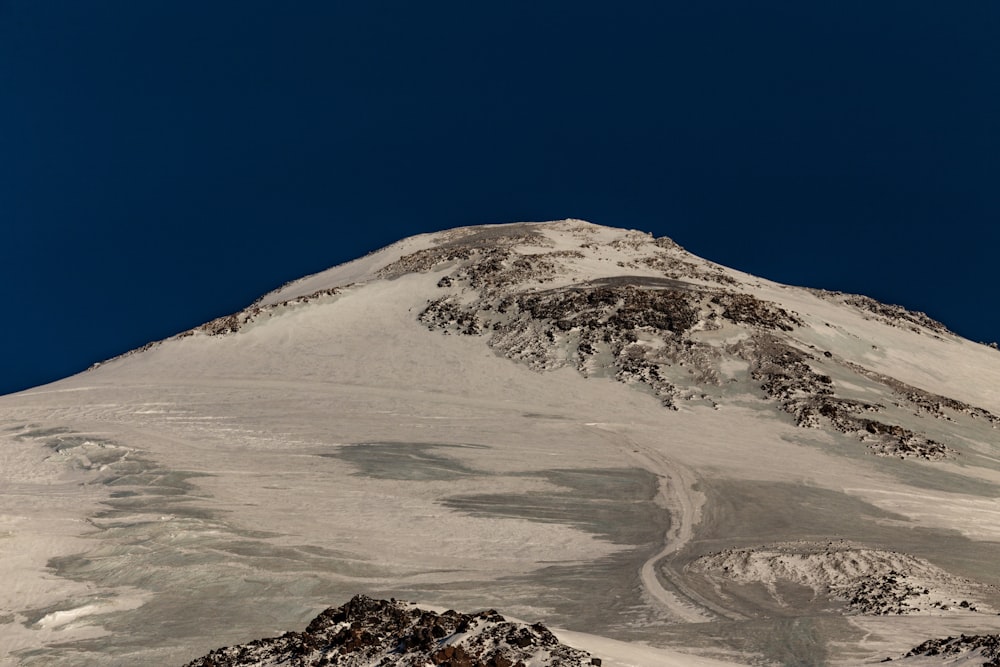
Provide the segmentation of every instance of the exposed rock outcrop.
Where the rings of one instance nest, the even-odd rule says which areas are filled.
[[[543,372],[571,364],[585,376],[606,376],[647,389],[667,407],[676,408],[680,399],[698,397],[718,406],[704,390],[722,385],[721,366],[726,359],[742,359],[758,389],[805,428],[829,428],[861,440],[874,455],[936,460],[954,457],[957,452],[946,444],[886,419],[883,405],[840,396],[830,375],[817,369],[819,360],[794,339],[794,332],[805,324],[798,314],[756,296],[720,268],[688,255],[673,242],[628,231],[609,245],[611,256],[632,257],[619,262],[623,275],[565,283],[582,251],[552,249],[545,236],[523,233],[503,235],[486,246],[472,244],[467,237],[402,258],[382,271],[386,276],[405,271],[449,271],[436,284],[446,293],[428,303],[418,317],[428,328],[446,333],[483,336],[496,352]],[[940,412],[944,407],[997,423],[987,411],[910,387],[837,358],[828,362],[885,385],[922,410]],[[948,331],[925,316],[861,297],[816,291],[819,296],[866,310],[895,325],[920,326],[937,334]],[[723,347],[706,342],[701,334],[728,328],[739,342]],[[663,276],[633,275],[623,271],[644,267],[659,270]],[[600,250],[600,246],[584,242],[581,249]],[[547,285],[557,279],[564,284]]]
[[[955,451],[943,444],[898,425],[872,418],[872,414],[878,413],[885,408],[880,405],[837,397],[831,377],[813,370],[810,364],[816,357],[772,336],[758,335],[749,342],[739,346],[738,350],[751,364],[751,377],[761,383],[760,387],[766,395],[778,401],[782,409],[795,417],[797,425],[805,427],[818,427],[825,423],[843,433],[854,435],[868,446],[873,453],[882,456],[914,457],[929,460],[954,457]],[[854,371],[868,375],[860,366],[852,365]]]
[[[952,332],[944,325],[922,312],[908,310],[902,306],[882,303],[870,297],[862,295],[817,289],[808,290],[822,299],[847,305],[856,308],[867,316],[889,325],[899,327],[905,327],[917,333],[926,332],[937,334],[947,334]]]
[[[903,658],[918,657],[928,657],[955,658],[966,656],[970,659],[969,664],[976,664],[970,661],[976,658],[982,659],[981,667],[1000,667],[1000,635],[995,634],[979,635],[967,635],[963,634],[957,637],[951,636],[943,638],[930,639],[911,649]]]
[[[378,600],[359,594],[340,607],[327,609],[312,620],[304,631],[286,633],[278,637],[256,640],[243,645],[221,648],[188,663],[187,667],[239,667],[281,665],[292,667],[359,667],[377,664],[382,667],[522,667],[581,667],[601,663],[584,651],[564,645],[543,625],[512,622],[493,610],[465,614],[450,610],[440,614],[397,600]]]

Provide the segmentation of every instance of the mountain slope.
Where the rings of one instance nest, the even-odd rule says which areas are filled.
[[[778,285],[694,257],[667,239],[575,221],[456,229],[407,239],[354,262],[290,283],[238,312],[55,384],[0,399],[4,490],[0,496],[8,588],[0,597],[0,626],[12,664],[112,664],[120,660],[184,662],[217,647],[305,625],[317,612],[360,592],[470,611],[489,608],[581,632],[675,647],[741,663],[853,664],[901,654],[942,632],[996,632],[999,605],[997,424],[1000,413],[1000,353],[958,337],[925,316],[860,297]]]

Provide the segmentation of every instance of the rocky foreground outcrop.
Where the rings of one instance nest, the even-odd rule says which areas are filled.
[[[322,666],[357,667],[372,665],[387,667],[520,667],[578,667],[601,664],[601,660],[583,651],[561,644],[553,634],[541,624],[530,625],[509,621],[492,609],[468,615],[450,610],[440,614],[418,608],[411,603],[394,600],[379,600],[359,594],[340,607],[327,609],[315,618],[303,632],[288,632],[278,637],[256,640],[246,644],[218,649],[189,663],[186,667],[235,667],[280,665],[289,667]]]

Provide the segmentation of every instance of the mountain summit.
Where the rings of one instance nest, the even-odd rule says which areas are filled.
[[[347,264],[287,284],[241,311],[95,366],[89,372],[0,400],[0,520],[7,586],[0,596],[0,630],[9,664],[61,665],[185,662],[216,648],[306,625],[318,612],[360,593],[473,612],[486,608],[553,627],[558,638],[613,665],[860,664],[891,658],[917,664],[950,664],[916,647],[954,645],[972,655],[990,642],[948,643],[944,635],[992,636],[998,626],[1000,355],[995,349],[962,339],[925,315],[856,295],[781,285],[699,259],[666,238],[570,220],[463,228],[413,237]]]

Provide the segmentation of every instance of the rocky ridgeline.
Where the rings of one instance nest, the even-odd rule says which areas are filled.
[[[900,327],[905,327],[916,333],[921,333],[929,331],[935,334],[948,334],[952,333],[945,325],[931,318],[923,312],[911,311],[901,306],[882,303],[867,296],[819,289],[808,289],[811,293],[822,299],[850,306],[864,312],[866,316],[891,326]]]
[[[509,621],[493,610],[468,615],[450,610],[440,614],[420,609],[409,603],[395,600],[379,600],[359,594],[339,608],[327,609],[312,620],[303,632],[288,632],[278,637],[256,640],[243,645],[217,649],[189,663],[186,667],[239,667],[281,665],[291,667],[365,667],[372,665],[388,667],[577,667],[602,665],[600,660],[583,651],[561,644],[551,632],[541,624],[528,625]]]
[[[214,336],[222,336],[237,333],[248,325],[258,320],[272,316],[278,312],[304,305],[322,298],[337,295],[342,291],[336,288],[317,290],[313,293],[273,304],[263,305],[257,303],[239,312],[215,319],[194,329],[178,334],[177,339],[193,335],[197,333],[203,333]]]
[[[938,419],[955,421],[948,411],[987,421],[995,428],[1000,424],[1000,418],[985,409],[970,405],[958,400],[929,392],[907,384],[889,376],[868,369],[848,361],[842,361],[843,364],[860,375],[884,385],[890,389],[897,397],[911,406],[917,414],[926,414]]]
[[[579,250],[551,249],[552,241],[528,227],[515,227],[505,234],[498,228],[485,242],[482,233],[459,235],[442,245],[410,254],[384,268],[379,275],[390,278],[412,271],[451,270],[437,282],[446,294],[429,302],[418,318],[432,330],[489,337],[490,346],[508,358],[523,361],[536,370],[548,370],[571,364],[586,375],[612,375],[622,382],[644,385],[666,405],[673,407],[680,392],[665,371],[668,366],[683,367],[696,383],[718,384],[714,350],[690,337],[695,330],[719,328],[722,321],[787,331],[802,324],[794,314],[750,295],[707,285],[735,283],[721,268],[684,258],[688,255],[669,239],[655,239],[639,232],[626,232],[608,246],[628,259],[618,261],[619,267],[655,267],[663,276],[625,275],[562,286],[545,285],[574,274],[571,263],[602,247],[589,239],[587,225],[569,231],[580,239]]]
[[[439,269],[443,266],[475,259],[474,265],[480,267],[483,274],[492,276],[493,281],[499,280],[503,261],[510,258],[512,248],[516,246],[535,248],[553,246],[551,241],[529,225],[505,225],[500,227],[479,229],[473,228],[462,228],[443,233],[443,241],[432,247],[406,255],[379,270],[376,275],[383,279],[394,279],[404,275]],[[463,277],[474,279],[475,275],[467,275]]]
[[[695,278],[701,280],[722,285],[737,285],[738,281],[727,273],[720,267],[707,268],[695,262],[686,260],[673,255],[663,254],[658,254],[653,256],[644,257],[636,262],[626,264],[626,266],[644,266],[658,271],[667,277],[677,279]],[[664,237],[655,240],[654,243],[660,247],[681,249],[672,241]]]
[[[941,443],[902,427],[874,419],[870,415],[883,411],[883,406],[836,397],[831,377],[813,370],[809,362],[817,362],[817,357],[769,335],[760,334],[745,342],[741,342],[735,349],[751,364],[751,377],[761,383],[760,387],[766,395],[778,401],[784,411],[795,417],[797,425],[805,427],[819,427],[823,422],[843,433],[854,435],[868,446],[873,453],[882,456],[914,457],[929,460],[949,458],[955,455],[955,451]],[[854,370],[867,376],[872,375],[859,366],[850,364]],[[890,379],[879,375],[886,383]]]
[[[918,657],[929,657],[956,658],[964,656],[971,657],[976,654],[983,660],[980,667],[1000,667],[1000,635],[993,634],[985,635],[968,635],[962,634],[957,637],[950,636],[945,638],[931,639],[911,649],[903,658]]]
[[[238,312],[217,318],[192,329],[180,333],[165,340],[181,339],[200,334],[206,334],[212,336],[224,336],[237,333],[254,322],[271,317],[280,312],[307,304],[325,297],[338,295],[342,290],[338,288],[331,288],[317,291],[313,293],[273,304],[262,305],[259,300],[250,306]],[[135,355],[157,347],[166,341],[160,340],[147,343],[140,347],[91,366],[88,370],[93,370],[107,363]]]
[[[841,601],[851,613],[870,615],[900,615],[975,612],[992,613],[991,609],[973,599],[973,594],[981,588],[980,584],[954,576],[922,559],[903,553],[870,548],[844,541],[821,542],[794,542],[768,545],[752,548],[734,548],[702,556],[687,566],[687,571],[707,578],[717,583],[761,584],[781,603],[777,585],[783,581],[811,588],[815,597]]]

